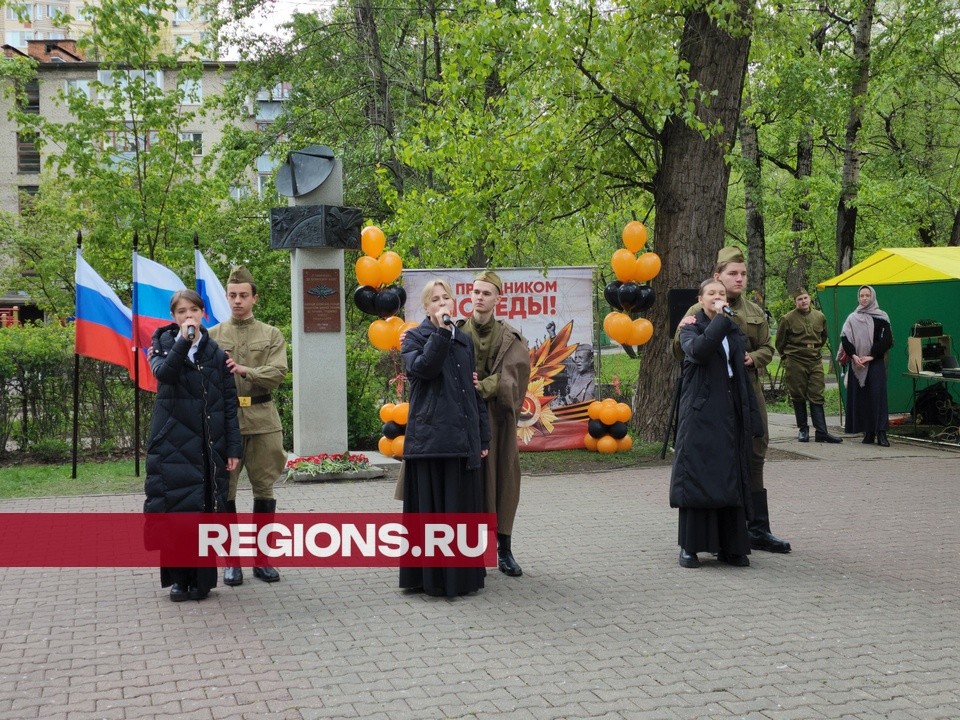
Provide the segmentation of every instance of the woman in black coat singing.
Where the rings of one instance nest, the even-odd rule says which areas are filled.
[[[184,289],[174,294],[170,305],[174,323],[158,329],[153,335],[149,364],[158,381],[158,390],[151,422],[150,438],[147,452],[144,513],[199,512],[219,512],[225,508],[230,471],[236,467],[242,452],[242,443],[237,416],[237,395],[233,377],[226,365],[226,355],[201,326],[204,304],[196,291]],[[161,587],[171,587],[170,600],[178,602],[188,599],[203,600],[217,583],[218,568],[161,567]]]
[[[402,354],[410,389],[409,412],[404,443],[403,513],[482,513],[486,505],[480,459],[488,454],[490,435],[485,402],[474,387],[474,350],[469,335],[457,330],[449,320],[454,304],[451,288],[445,280],[437,279],[428,282],[420,297],[427,316],[419,326],[406,332],[402,342]],[[434,568],[400,567],[400,588],[413,590],[422,589],[426,594],[451,597],[467,594],[483,588],[486,570],[482,567]]]
[[[746,338],[730,316],[724,285],[711,277],[700,285],[699,301],[703,308],[695,317],[695,321],[681,327],[679,338],[684,354],[682,383],[670,494],[670,506],[679,508],[679,565],[686,568],[700,567],[697,552],[716,553],[721,562],[737,566],[749,566],[750,547],[746,521],[752,513],[749,478],[751,439],[762,435],[763,425],[744,365]]]

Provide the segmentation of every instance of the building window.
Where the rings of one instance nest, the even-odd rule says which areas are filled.
[[[36,39],[36,32],[31,30],[32,31],[5,31],[5,43],[15,47],[26,48],[28,40]]]
[[[89,100],[93,100],[93,90],[90,80],[82,79],[69,79],[65,81],[65,95],[79,94],[85,97]]]
[[[264,197],[270,184],[272,178],[272,174],[266,173],[260,173],[258,176],[258,194],[260,197]]]
[[[106,86],[111,86],[115,85],[121,89],[126,89],[127,85],[133,80],[139,80],[144,82],[148,85],[152,85],[161,90],[163,89],[163,71],[159,70],[133,70],[119,71],[99,70],[97,76],[100,83]]]
[[[35,207],[35,197],[39,191],[39,185],[22,185],[18,187],[18,195],[19,211],[21,215],[26,215],[31,213]]]
[[[41,160],[39,151],[36,146],[34,133],[17,133],[17,151],[18,173],[39,173],[41,168]]]
[[[6,7],[6,19],[11,21],[22,22],[31,22],[34,18],[34,9],[32,5],[26,4],[14,4]]]
[[[18,101],[19,108],[23,113],[39,114],[40,110],[40,95],[39,82],[35,80],[29,81],[23,85],[24,98]]]
[[[182,79],[180,82],[180,87],[183,93],[183,98],[182,103],[185,105],[201,105],[203,98],[203,91],[202,80],[198,79]]]
[[[230,197],[237,201],[250,196],[251,194],[250,188],[246,186],[231,186],[230,191]]]
[[[174,16],[174,25],[190,22],[192,18],[190,8],[185,6],[178,6],[175,11]]]
[[[191,151],[193,156],[201,156],[203,152],[202,132],[184,132],[179,134],[181,141],[186,142],[191,144]]]

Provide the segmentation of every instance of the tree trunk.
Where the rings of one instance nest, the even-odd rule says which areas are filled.
[[[763,304],[766,297],[765,286],[765,238],[763,208],[762,172],[758,138],[758,130],[753,121],[747,118],[745,111],[741,116],[739,124],[742,156],[745,162],[744,181],[747,249],[748,253],[748,264],[747,271],[751,290],[759,296],[758,301]],[[750,98],[748,92],[744,98],[744,110],[749,109]]]
[[[836,238],[837,260],[836,272],[840,274],[852,267],[855,244],[857,209],[856,203],[858,194],[861,154],[857,146],[857,142],[866,100],[870,74],[871,35],[875,5],[875,0],[866,0],[862,13],[858,19],[854,37],[855,78],[852,86],[844,146],[844,161],[841,191],[837,209]]]
[[[804,233],[809,228],[805,218],[811,206],[807,200],[803,200],[794,214],[791,225],[792,235],[792,247],[787,269],[787,289],[789,293],[801,288],[809,290],[808,283],[808,273],[810,265],[810,254],[804,243]],[[797,141],[795,179],[801,182],[812,175],[813,156],[814,144],[811,130],[813,123],[812,117],[805,125],[802,137]],[[809,193],[805,191],[805,196]]]
[[[702,92],[714,94],[709,108],[696,102],[695,111],[707,124],[722,123],[722,132],[707,139],[676,116],[667,120],[662,136],[662,163],[653,179],[656,213],[655,248],[662,261],[662,271],[652,283],[659,299],[648,316],[656,329],[650,342],[645,346],[637,386],[634,426],[641,437],[652,442],[660,439],[666,431],[673,397],[671,392],[679,367],[671,352],[668,322],[667,289],[695,288],[711,273],[717,253],[723,244],[727,189],[730,169],[724,158],[734,143],[750,41],[749,32],[735,37],[717,27],[705,12],[693,12],[686,17],[679,53],[682,61],[688,63],[690,77],[698,83]],[[737,0],[738,12],[746,27],[752,7],[750,0]]]

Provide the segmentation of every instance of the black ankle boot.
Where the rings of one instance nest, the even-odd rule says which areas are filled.
[[[811,413],[812,423],[815,429],[815,442],[838,443],[842,443],[842,439],[831,435],[827,430],[825,414],[823,405],[811,403]]]
[[[752,492],[752,497],[754,513],[754,519],[748,522],[748,533],[751,549],[760,550],[776,553],[788,553],[792,550],[790,543],[775,536],[771,531],[769,521],[769,513],[767,503],[767,494],[766,489]]]
[[[804,443],[809,442],[809,430],[806,405],[806,401],[794,401],[793,404],[798,430],[798,441]]]
[[[261,526],[272,522],[276,507],[276,499],[259,499],[255,498],[253,505],[253,513],[260,516],[255,518],[257,524]],[[254,577],[269,583],[276,582],[280,580],[279,572],[274,568],[264,563],[254,567],[253,572]],[[263,563],[266,558],[258,557],[257,561]]]
[[[875,437],[874,433],[870,432],[868,433],[864,433],[864,436],[862,440],[862,444],[873,444]]]
[[[883,447],[889,447],[890,444],[884,431],[878,431],[876,437],[876,444]]]
[[[224,584],[230,586],[240,586],[243,582],[243,575],[242,568],[238,566],[231,566],[224,569],[223,580]],[[232,517],[226,522],[236,522],[236,505],[235,501],[226,501],[225,513],[229,513]]]
[[[500,571],[509,576],[514,577],[518,577],[522,575],[522,570],[514,558],[511,551],[511,536],[498,533],[498,566]]]

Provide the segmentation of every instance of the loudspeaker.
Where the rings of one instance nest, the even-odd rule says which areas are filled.
[[[689,308],[698,302],[698,289],[670,289],[667,293],[667,298],[669,314],[670,333],[670,337],[673,338],[676,332],[679,322],[686,314]]]

